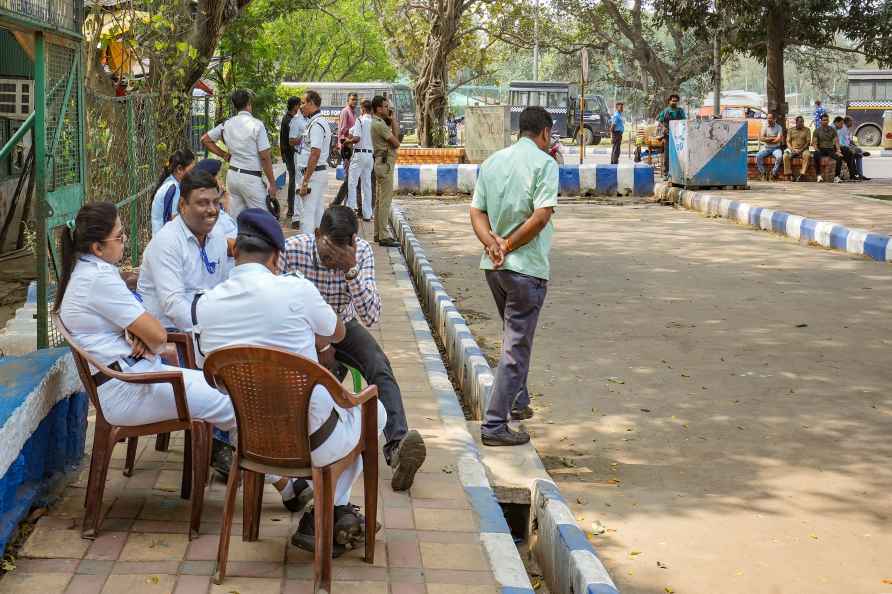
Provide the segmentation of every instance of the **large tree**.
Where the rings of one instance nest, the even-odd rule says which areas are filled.
[[[441,145],[444,139],[442,126],[445,118],[448,93],[456,87],[493,74],[491,48],[498,41],[502,27],[513,26],[525,20],[519,10],[523,0],[375,0],[376,11],[392,58],[414,79],[418,141],[423,146]]]
[[[744,0],[658,0],[654,6],[664,23],[674,23],[687,28],[700,39],[707,41],[718,35],[723,45],[754,57],[765,64],[767,73],[767,104],[769,110],[781,116],[786,115],[784,59],[787,48],[797,47],[820,53],[832,49],[836,51],[862,53],[870,58],[886,64],[892,62],[892,2],[887,0],[761,0],[754,2]],[[841,35],[853,42],[852,46],[837,43]]]

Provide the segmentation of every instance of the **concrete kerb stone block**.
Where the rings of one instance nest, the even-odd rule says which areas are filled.
[[[726,218],[735,222],[800,240],[814,242],[826,248],[838,250],[884,262],[892,261],[892,236],[867,230],[847,227],[830,221],[820,221],[783,211],[766,208],[701,192],[687,190],[662,183],[656,186],[654,193],[658,199],[670,201],[691,210],[700,212],[707,216]]]
[[[566,196],[590,195],[647,197],[654,194],[655,183],[652,165],[641,163],[623,163],[619,164],[565,164],[559,166],[559,194]],[[394,192],[398,194],[419,194],[423,195],[446,194],[472,194],[476,183],[479,165],[473,164],[405,164],[396,166]],[[337,167],[336,178],[341,181],[344,177],[343,167]]]
[[[481,543],[486,551],[495,579],[503,593],[520,594],[535,594],[503,514],[488,480],[476,446],[468,430],[463,412],[442,361],[418,299],[413,296],[404,298],[403,302],[412,322],[416,340],[423,353],[437,353],[437,356],[425,356],[424,363],[438,406],[443,433],[443,437],[460,448],[457,454],[457,466],[459,478],[480,521]],[[410,267],[405,264],[400,253],[393,250],[391,254],[391,265],[397,277],[398,284],[411,286]],[[407,245],[406,237],[394,220],[394,229],[403,246]]]
[[[537,536],[534,552],[552,592],[571,592],[594,594],[619,594],[595,551],[575,521],[557,486],[551,481],[536,479],[531,484],[531,520],[537,527]],[[403,267],[400,259],[392,264],[397,273],[412,271],[424,303],[437,304],[436,308],[427,307],[431,319],[440,320],[432,325],[439,333],[454,369],[461,369],[459,382],[466,399],[465,403],[479,419],[483,418],[491,393],[494,375],[462,316],[436,277],[401,210],[395,204],[391,211],[391,222],[410,262]],[[502,585],[502,592],[526,592],[526,586],[517,590],[506,586],[506,581],[523,580],[528,583],[526,576],[513,560],[517,554],[509,533],[501,528],[505,521],[488,480],[476,446],[467,429],[462,410],[442,362],[432,358],[429,368],[429,377],[438,399],[443,422],[467,448],[459,460],[459,474],[463,484],[481,518],[482,540],[493,564],[499,563],[504,569],[497,577]],[[419,325],[415,332],[420,344],[434,341],[428,328]],[[422,311],[410,309],[412,318],[424,319]],[[407,308],[417,307],[417,300],[412,304],[406,299]],[[425,259],[422,264],[412,259]]]

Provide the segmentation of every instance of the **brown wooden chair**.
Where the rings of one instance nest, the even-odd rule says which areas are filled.
[[[204,372],[208,382],[230,396],[235,412],[238,428],[236,453],[230,473],[224,505],[224,516],[214,582],[220,585],[225,577],[235,500],[241,475],[245,474],[245,540],[257,540],[264,474],[313,479],[315,504],[315,590],[330,592],[332,575],[334,489],[338,478],[361,454],[364,466],[365,528],[365,561],[374,563],[377,504],[378,469],[377,426],[377,386],[370,386],[357,395],[346,390],[328,370],[311,360],[281,349],[235,345],[215,351],[204,361]],[[357,446],[340,460],[323,467],[312,466],[308,424],[310,396],[315,385],[322,385],[342,408],[362,407],[362,431]]]
[[[166,349],[161,355],[163,361],[168,365],[198,370],[195,355],[192,334],[187,332],[167,332],[168,343]],[[138,437],[130,437],[127,443],[127,454],[123,474],[128,477],[132,476],[133,467],[138,446]],[[155,450],[165,452],[169,450],[170,433],[165,432],[157,435],[155,445]],[[186,450],[190,448],[189,436],[187,431],[185,445]]]
[[[172,371],[141,373],[124,373],[113,370],[95,361],[76,343],[59,317],[54,313],[53,318],[54,325],[69,345],[80,377],[96,413],[93,447],[85,501],[86,510],[82,531],[83,538],[96,538],[100,524],[101,506],[111,454],[115,444],[122,440],[134,438],[128,442],[127,463],[131,470],[135,453],[135,438],[181,430],[186,431],[181,496],[185,499],[191,498],[190,539],[198,535],[205,488],[208,478],[211,432],[209,423],[191,419],[185,393],[185,388],[182,373]],[[167,383],[172,386],[177,410],[177,418],[156,423],[132,426],[111,425],[104,416],[91,366],[113,379],[135,384]]]

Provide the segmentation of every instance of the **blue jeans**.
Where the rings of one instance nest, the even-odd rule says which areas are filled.
[[[758,152],[756,156],[756,163],[758,171],[762,174],[765,174],[764,158],[770,155],[774,157],[775,161],[772,171],[772,175],[777,175],[781,169],[782,163],[782,151],[778,148],[764,148]]]

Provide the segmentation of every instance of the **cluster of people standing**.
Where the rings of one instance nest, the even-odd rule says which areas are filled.
[[[266,199],[276,191],[269,140],[263,123],[252,116],[251,95],[243,90],[231,95],[236,114],[204,135],[201,142],[220,159],[196,160],[189,150],[179,150],[169,157],[152,202],[152,238],[144,249],[135,285],[127,285],[118,268],[128,238],[113,203],[87,203],[63,234],[63,262],[54,310],[75,340],[97,363],[127,373],[177,370],[183,375],[190,417],[215,425],[214,467],[227,474],[231,443],[238,439],[235,413],[230,398],[207,383],[202,371],[165,365],[160,356],[167,351],[167,332],[192,332],[199,366],[213,351],[233,345],[281,348],[318,362],[342,380],[350,366],[378,388],[378,430],[384,434],[383,456],[393,470],[391,485],[396,492],[409,489],[427,454],[421,433],[409,429],[399,386],[389,360],[367,327],[378,323],[381,307],[371,244],[360,237],[355,205],[322,206],[326,183],[326,153],[331,131],[321,118],[319,93],[308,89],[300,102],[289,101],[289,108],[300,107],[304,124],[289,126],[289,142],[295,149],[293,214],[300,222],[300,233],[286,239],[280,221],[267,209]],[[169,384],[130,384],[99,374],[94,378],[105,418],[114,425],[139,425],[178,418],[173,390]],[[340,407],[325,389],[319,386],[311,394],[308,425],[314,465],[324,466],[340,459],[354,449],[361,435],[360,410]],[[350,490],[361,470],[361,458],[339,479],[335,488],[334,555],[342,554],[364,537],[364,517],[349,501]],[[397,145],[393,127],[379,116],[355,121],[341,143],[373,151],[375,172],[392,170]],[[309,481],[268,475],[289,511],[302,512],[313,497]],[[315,550],[313,510],[304,514],[291,541],[296,547]],[[369,101],[364,114],[385,114],[389,107],[382,96]],[[363,127],[387,141],[386,158],[378,159],[379,146]],[[354,160],[354,180],[369,168],[365,158]],[[224,161],[229,163],[225,188],[217,177]],[[387,190],[379,185],[379,205]]]

